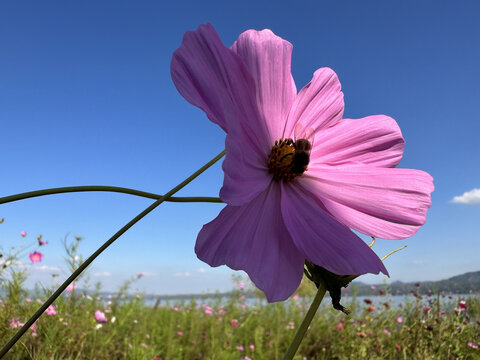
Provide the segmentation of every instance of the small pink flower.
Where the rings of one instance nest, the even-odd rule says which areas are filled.
[[[368,337],[367,336],[367,334],[363,332],[357,332],[356,335],[362,338]]]
[[[395,344],[395,347],[397,351],[401,351],[402,347],[398,344]]]
[[[298,295],[294,295],[293,297],[293,301],[294,299],[295,301],[299,299],[299,296]]]
[[[10,328],[18,328],[23,326],[25,324],[21,322],[21,318],[17,317],[19,318],[13,318],[11,319],[9,324]]]
[[[140,271],[137,275],[137,278],[140,278],[144,276],[145,275],[141,272]]]
[[[391,332],[387,329],[382,330],[385,331],[383,332],[389,336],[391,336]]]
[[[210,314],[208,315],[212,314],[212,308],[210,306],[206,306],[204,312],[206,314]]]
[[[246,289],[245,288],[245,283],[241,282],[239,284],[239,288],[242,290]]]
[[[148,347],[149,346],[144,343],[141,343],[141,346],[145,348],[146,348]]]
[[[179,310],[179,308],[175,306],[171,306],[170,308],[174,311],[178,312]]]
[[[293,330],[295,327],[295,323],[293,322],[289,322],[286,327],[288,329]]]
[[[48,243],[48,241],[44,241],[42,240],[42,236],[41,234],[37,236],[37,238],[39,246],[47,245]]]
[[[75,284],[71,284],[67,286],[66,290],[70,292],[77,288],[77,285]]]
[[[475,344],[471,342],[470,343],[469,341],[467,345],[472,348],[474,349],[478,349],[478,345]]]
[[[463,309],[468,309],[468,306],[466,305],[466,301],[462,300],[463,301],[459,301],[458,306]]]
[[[164,360],[160,357],[155,357],[154,360]]]
[[[230,321],[229,319],[229,324],[233,327],[238,327],[239,325],[238,321],[237,319],[234,319]]]
[[[431,310],[431,307],[429,306],[427,306],[423,308],[423,313],[426,314]]]
[[[240,351],[244,351],[244,349],[243,345],[238,345],[240,346],[236,346],[236,349]]]
[[[183,332],[182,331],[178,331],[177,334],[179,336],[183,336]]]
[[[397,320],[398,323],[402,323],[403,322],[403,318],[402,317],[398,317]]]
[[[150,337],[151,339],[150,334],[147,333],[146,336],[147,339],[150,339]]]
[[[255,346],[252,344],[250,344],[249,347],[252,351],[253,350],[255,349]]]
[[[103,312],[99,310],[96,310],[94,315],[96,320],[99,324],[106,323],[108,320]]]
[[[341,324],[337,324],[336,327],[337,329],[342,330],[343,330],[344,327],[343,324],[339,323]]]
[[[29,257],[32,263],[36,263],[41,261],[43,257],[43,254],[37,251],[33,251],[35,252],[29,254]]]
[[[252,360],[250,357],[246,356],[241,360]]]
[[[371,285],[370,287],[373,291],[374,289],[375,291],[376,287],[375,285]]]
[[[50,305],[45,311],[46,314],[49,315],[56,315],[57,313],[57,312],[54,306],[52,305]]]
[[[25,301],[29,303],[33,301],[29,298],[25,298]]]
[[[24,231],[21,231],[21,236],[24,237],[28,234]]]

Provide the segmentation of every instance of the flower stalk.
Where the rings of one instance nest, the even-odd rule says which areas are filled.
[[[326,288],[324,283],[322,279],[319,284],[317,292],[309,309],[308,310],[306,315],[296,333],[295,336],[285,354],[282,360],[292,360],[294,357],[304,337],[307,330],[310,325],[317,310],[326,292]]]
[[[101,186],[96,185],[92,186],[79,186],[61,187],[45,189],[21,193],[3,197],[0,198],[0,204],[3,204],[35,197],[64,193],[81,192],[114,192],[128,194],[153,199],[157,200],[162,198],[165,195],[156,194],[123,187],[111,186]],[[222,203],[221,199],[217,197],[174,197],[164,198],[164,201],[173,202],[203,202]]]
[[[118,231],[79,266],[77,270],[71,274],[69,278],[63,282],[63,283],[21,328],[17,332],[0,351],[0,358],[2,358],[46,310],[58,297],[66,289],[68,285],[76,279],[78,275],[86,269],[102,252],[136,223],[157,207],[159,205],[170,198],[174,194],[184,187],[224,156],[225,151],[223,151],[186,179],[159,198],[153,203],[129,222]]]

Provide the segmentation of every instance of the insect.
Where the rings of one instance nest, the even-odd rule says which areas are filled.
[[[294,136],[295,140],[293,143],[295,150],[292,161],[292,172],[299,175],[303,174],[307,169],[310,159],[310,154],[313,144],[314,136],[314,132],[312,128],[305,130],[302,124],[298,123],[295,127],[294,132]]]

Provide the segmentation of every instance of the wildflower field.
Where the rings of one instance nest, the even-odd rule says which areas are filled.
[[[294,335],[312,298],[295,295],[288,302],[268,304],[261,298],[247,298],[241,285],[230,298],[214,297],[209,300],[193,300],[186,302],[160,302],[147,306],[141,294],[127,296],[128,287],[134,281],[134,277],[115,294],[102,298],[99,285],[88,292],[71,286],[43,315],[7,355],[6,359],[236,359],[281,359]],[[465,299],[431,293],[422,297],[416,293],[405,297],[405,303],[394,304],[386,289],[372,290],[372,298],[357,299],[353,296],[346,299],[345,305],[353,311],[349,317],[331,308],[329,297],[325,298],[297,354],[295,359],[480,359],[480,298],[472,295]],[[4,344],[32,314],[47,297],[48,291],[38,289],[31,297],[19,286],[24,279],[17,273],[14,278],[3,283],[4,294],[0,306],[0,338]]]

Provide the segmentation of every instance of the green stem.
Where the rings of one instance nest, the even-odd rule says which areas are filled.
[[[223,151],[215,157],[189,177],[157,200],[134,218],[119,230],[87,259],[82,263],[79,267],[49,298],[25,324],[10,340],[0,351],[0,357],[1,359],[21,337],[45,311],[58,297],[75,278],[89,265],[110,245],[136,223],[163,202],[171,197],[175,193],[181,189],[197,177],[221,158],[225,155],[225,151]]]
[[[36,197],[55,194],[77,192],[99,191],[108,192],[115,192],[128,194],[157,200],[165,196],[161,195],[132,189],[122,187],[110,186],[71,186],[69,187],[62,187],[38,190],[2,197],[0,199],[0,204]],[[163,201],[176,202],[208,202],[221,203],[222,201],[216,197],[171,197]]]
[[[289,360],[293,359],[313,318],[326,292],[325,284],[322,280],[319,285],[318,290],[310,307],[308,310],[306,315],[297,331],[293,340],[283,358],[283,360]]]

